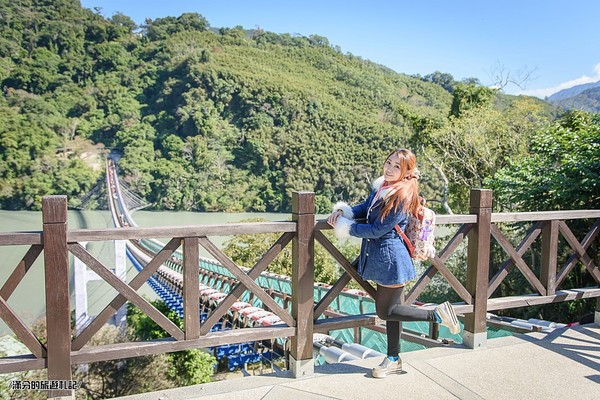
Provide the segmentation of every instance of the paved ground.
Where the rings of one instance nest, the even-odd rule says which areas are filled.
[[[369,359],[348,363],[325,365],[316,369],[314,376],[300,379],[274,375],[253,376],[120,398],[122,400],[190,400],[194,399],[211,400],[284,400],[363,399],[424,399],[503,399],[600,399],[600,327],[596,325],[586,325],[557,330],[549,334],[535,333],[490,340],[486,349],[472,350],[461,347],[431,349],[407,353],[402,357],[406,374],[391,376],[385,379],[372,379],[370,369],[379,363],[381,359]]]

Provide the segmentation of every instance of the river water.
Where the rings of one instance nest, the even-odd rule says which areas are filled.
[[[218,213],[137,211],[131,215],[139,227],[214,224],[221,224],[259,218],[270,221],[285,221],[291,219],[291,214],[269,213]],[[8,300],[9,306],[30,326],[45,314],[44,299],[44,285],[43,256],[42,252]],[[16,211],[0,211],[0,232],[31,231],[42,231],[42,212]],[[70,210],[68,214],[68,229],[91,229],[113,227],[109,211],[76,211]],[[118,293],[109,285],[102,281],[90,281],[87,286],[88,296],[88,313],[96,316]],[[29,246],[0,246],[0,285],[3,285],[27,251]],[[113,241],[89,242],[87,250],[107,267],[114,266],[115,255]],[[148,285],[144,284],[137,292],[152,300],[157,297]],[[137,274],[137,270],[127,260],[127,279],[128,283]],[[12,331],[0,319],[0,336],[7,334],[12,335]],[[230,237],[209,237],[217,246],[221,246]],[[70,276],[72,289],[73,277],[73,264],[71,256]],[[74,294],[71,288],[71,308],[74,308]],[[210,257],[201,246],[200,251],[202,256]]]

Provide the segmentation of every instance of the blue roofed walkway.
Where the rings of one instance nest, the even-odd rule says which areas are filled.
[[[406,374],[392,376],[380,380],[371,378],[370,369],[381,361],[374,358],[345,363],[316,366],[314,376],[296,380],[283,374],[253,376],[120,398],[122,400],[189,400],[193,399],[220,400],[375,399],[489,399],[600,399],[600,326],[592,324],[554,330],[550,333],[537,333],[521,334],[489,340],[485,349],[473,350],[460,346],[436,348],[406,353],[402,357]]]

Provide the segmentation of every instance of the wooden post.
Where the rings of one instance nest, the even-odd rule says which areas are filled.
[[[490,246],[492,191],[488,189],[471,189],[470,196],[470,214],[477,214],[477,224],[468,234],[468,245],[467,278],[466,287],[473,297],[473,313],[466,314],[464,322],[465,326],[463,333],[463,343],[468,347],[473,349],[485,347],[487,340],[487,326],[486,322],[490,260]]]
[[[296,323],[296,335],[291,340],[289,362],[290,368],[295,378],[314,375],[313,348],[313,320],[314,298],[314,231],[315,217],[314,192],[292,192],[292,220],[297,223],[297,233],[292,242],[292,315]]]
[[[182,240],[183,244],[183,292],[184,312],[185,340],[199,338],[199,327],[200,309],[199,304],[200,300],[199,291],[199,268],[198,264],[199,256],[199,246],[197,238],[185,238]]]
[[[71,342],[70,308],[69,297],[69,261],[67,245],[67,196],[44,196],[42,202],[43,236],[46,303],[47,346],[47,372],[49,381],[71,381],[71,360],[70,356]],[[48,398],[73,396],[73,390],[48,390]]]
[[[546,295],[550,296],[555,294],[556,288],[557,261],[558,245],[558,234],[559,230],[558,225],[558,221],[552,220],[546,223],[542,229],[542,248],[541,281],[546,289]]]

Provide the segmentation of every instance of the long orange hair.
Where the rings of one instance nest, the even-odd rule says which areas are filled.
[[[402,211],[416,216],[419,208],[419,183],[418,185],[419,172],[416,166],[416,156],[409,149],[398,149],[387,155],[386,162],[392,155],[396,154],[400,160],[401,178],[395,182],[384,182],[384,185],[391,188],[390,196],[386,197],[382,208],[380,212],[382,221],[392,210],[396,211],[401,205]]]

